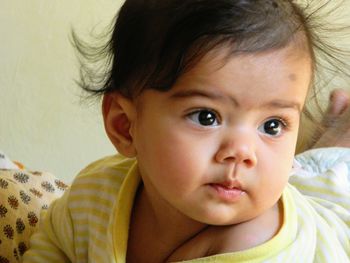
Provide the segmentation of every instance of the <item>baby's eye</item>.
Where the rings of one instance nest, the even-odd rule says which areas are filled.
[[[214,111],[206,109],[202,109],[204,110],[199,110],[191,113],[187,115],[188,118],[195,123],[200,125],[203,126],[215,126],[219,125],[219,123],[217,115]]]
[[[269,119],[261,125],[258,129],[261,132],[271,136],[278,137],[283,131],[283,130],[286,126],[285,122],[284,122],[280,119]]]

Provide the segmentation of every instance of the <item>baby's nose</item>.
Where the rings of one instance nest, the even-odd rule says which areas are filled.
[[[221,163],[234,162],[238,164],[244,164],[247,168],[251,168],[257,165],[257,160],[256,151],[254,140],[249,136],[244,134],[240,136],[232,136],[232,139],[228,142],[223,143],[220,147],[216,154],[215,158],[217,162]]]

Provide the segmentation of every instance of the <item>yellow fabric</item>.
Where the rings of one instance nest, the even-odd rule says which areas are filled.
[[[30,250],[24,255],[24,262],[110,262],[125,263],[129,221],[134,196],[140,181],[135,160],[124,158],[120,156],[112,156],[92,164],[81,172],[72,185],[71,189],[59,200],[55,201],[48,211],[41,230],[33,236]],[[218,255],[192,260],[185,262],[349,262],[350,252],[350,214],[349,210],[350,204],[349,191],[338,190],[344,195],[340,196],[337,191],[333,194],[342,205],[320,198],[316,192],[314,196],[301,194],[294,186],[288,185],[283,194],[282,199],[284,210],[284,223],[278,234],[271,240],[257,247],[243,251]],[[350,160],[343,165],[335,160],[334,167],[325,167],[324,171],[318,171],[314,170],[314,174],[307,170],[299,170],[301,177],[297,174],[292,177],[301,187],[303,178],[307,181],[308,191],[313,191],[308,185],[314,184],[321,193],[325,192],[328,184],[340,186],[331,178],[345,177],[349,177]],[[314,159],[318,152],[312,152],[307,160]],[[350,157],[350,150],[338,150],[344,152]],[[330,181],[322,187],[322,182],[326,179]],[[307,180],[308,176],[312,175],[312,180]],[[342,169],[332,169],[336,166]]]
[[[241,262],[260,263],[275,257],[278,252],[282,251],[292,244],[296,236],[297,232],[297,218],[296,209],[294,205],[293,198],[289,190],[287,188],[286,191],[283,193],[282,200],[284,212],[283,213],[284,222],[278,234],[273,238],[267,242],[261,245],[248,250],[238,252],[222,254],[193,260],[181,261],[184,262]]]

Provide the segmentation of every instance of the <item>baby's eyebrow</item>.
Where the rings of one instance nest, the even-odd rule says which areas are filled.
[[[208,91],[193,89],[188,89],[186,90],[178,91],[171,95],[171,98],[176,98],[174,99],[183,98],[196,97],[200,97],[217,100],[225,100],[226,98],[226,96],[216,92]],[[230,100],[233,100],[235,105],[237,106],[239,105],[236,99],[232,97],[230,97]]]
[[[171,98],[178,99],[182,98],[199,97],[210,99],[223,101],[229,99],[236,107],[240,107],[240,104],[237,99],[232,96],[227,97],[227,96],[217,92],[200,90],[194,89],[190,89],[186,90],[178,91],[171,95]],[[293,101],[286,100],[280,99],[275,100],[269,101],[258,106],[260,108],[266,108],[293,109],[301,113],[302,107],[300,103]]]
[[[300,103],[292,101],[286,100],[274,100],[262,105],[262,107],[267,108],[283,108],[281,109],[287,108],[294,109],[300,113],[301,113],[302,109],[302,107]]]

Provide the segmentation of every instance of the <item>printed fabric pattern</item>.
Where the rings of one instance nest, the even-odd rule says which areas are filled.
[[[67,187],[67,185],[50,173],[44,172],[20,170],[13,162],[12,165],[4,154],[0,152],[0,263],[8,263],[21,262],[22,256],[29,246],[29,238],[39,225],[40,213],[46,210],[51,202],[62,195]]]

